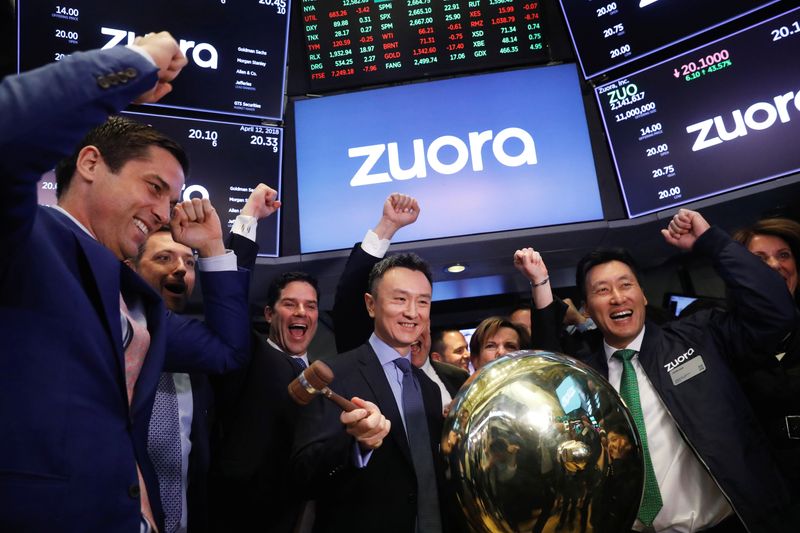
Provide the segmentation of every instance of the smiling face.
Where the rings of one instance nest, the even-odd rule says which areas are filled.
[[[758,234],[753,236],[747,246],[748,250],[762,259],[769,267],[778,272],[785,281],[788,289],[793,296],[797,287],[797,267],[795,258],[791,248],[785,240],[778,236],[762,234]]]
[[[285,352],[291,355],[300,355],[305,353],[316,332],[318,323],[318,304],[317,293],[312,285],[304,281],[291,281],[284,286],[273,307],[265,307],[265,318],[270,325],[269,332],[269,338],[274,342]]]
[[[445,332],[442,336],[443,353],[436,355],[443,361],[460,367],[465,370],[469,369],[470,352],[464,335],[460,331],[454,330]]]
[[[644,326],[646,299],[634,273],[628,265],[620,261],[615,260],[592,267],[586,274],[586,287],[587,311],[595,323],[602,332],[605,340],[610,346],[620,349],[624,348],[637,336]]]
[[[104,162],[99,150],[92,146],[82,149],[78,164],[78,170],[85,182],[90,183],[82,200],[85,206],[77,217],[99,241],[113,252],[120,259],[135,257],[139,248],[146,240],[149,234],[169,222],[171,208],[177,201],[184,182],[183,169],[175,157],[165,149],[155,146],[150,146],[143,157],[130,160],[123,165],[117,173],[113,173]]]
[[[481,345],[479,354],[473,358],[473,365],[476,370],[482,367],[492,361],[501,357],[506,354],[520,350],[520,340],[519,335],[516,330],[509,327],[500,327],[494,334],[486,338]]]
[[[174,312],[182,312],[193,290],[195,282],[195,256],[189,247],[175,242],[168,231],[159,231],[149,236],[145,244],[141,257],[135,265],[135,269],[145,281],[161,294],[167,308]]]
[[[411,346],[429,326],[430,309],[432,289],[430,282],[422,272],[403,267],[395,267],[386,271],[375,286],[374,294],[365,294],[365,300],[369,314],[375,321],[375,335],[401,354],[406,354]]]

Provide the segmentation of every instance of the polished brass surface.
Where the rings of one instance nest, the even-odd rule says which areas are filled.
[[[642,492],[644,472],[640,444],[633,420],[616,391],[605,379],[587,366],[563,355],[539,351],[521,351],[500,358],[487,365],[458,393],[446,418],[441,446],[447,467],[446,473],[463,515],[463,528],[479,532],[592,532],[609,533],[630,530],[636,515]]]

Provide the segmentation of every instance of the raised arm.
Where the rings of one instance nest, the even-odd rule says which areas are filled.
[[[259,247],[255,240],[258,222],[274,214],[282,206],[281,201],[277,199],[277,191],[260,182],[253,190],[233,225],[227,241],[227,248],[233,250],[237,257],[239,267],[253,271]]]
[[[562,348],[559,338],[560,331],[564,313],[564,305],[559,301],[555,301],[551,289],[547,267],[539,252],[531,248],[525,248],[516,251],[513,258],[514,266],[530,281],[533,306],[531,313],[531,338],[533,348],[561,352]]]
[[[399,229],[415,222],[419,216],[420,210],[418,203],[413,197],[393,192],[384,202],[382,214],[376,225],[367,235],[364,242],[354,245],[337,287],[333,310],[333,318],[337,351],[341,353],[355,348],[367,341],[373,329],[373,321],[368,315],[364,301],[364,294],[369,291],[368,282],[369,274],[373,266],[383,258],[389,245],[389,241]]]
[[[161,95],[186,61],[177,44],[166,32],[139,38],[139,51],[123,47],[75,53],[56,63],[15,76],[7,76],[0,84],[0,248],[12,250],[27,238],[31,230],[37,202],[37,183],[43,173],[53,168],[60,159],[70,154],[83,136],[92,128],[134,100],[153,101]]]
[[[248,301],[249,271],[236,268],[236,260],[233,254],[226,253],[222,240],[222,232],[219,217],[208,199],[197,198],[176,205],[170,225],[174,240],[198,251],[205,315],[205,323],[172,315],[167,318],[173,322],[168,339],[166,371],[223,373],[240,367],[250,359]]]
[[[682,209],[673,218],[662,233],[668,242],[683,250],[692,250],[711,258],[716,270],[725,283],[729,296],[733,302],[733,309],[719,320],[713,322],[712,332],[725,347],[726,353],[734,357],[754,351],[767,351],[772,349],[790,332],[794,330],[797,318],[796,308],[785,283],[780,276],[719,228],[710,226],[698,212]]]

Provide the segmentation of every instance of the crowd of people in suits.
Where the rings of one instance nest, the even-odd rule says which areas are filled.
[[[5,251],[0,261],[0,322],[6,341],[0,360],[0,420],[7,429],[0,443],[0,530],[16,532],[339,531],[441,532],[463,530],[439,450],[444,413],[472,372],[507,354],[532,347],[566,353],[590,365],[604,376],[638,414],[637,431],[644,445],[645,493],[636,523],[620,525],[594,511],[590,522],[597,531],[793,531],[800,474],[800,381],[796,258],[800,250],[800,224],[784,219],[765,220],[730,237],[694,211],[681,209],[662,232],[667,243],[709,258],[729,291],[727,309],[706,309],[662,325],[648,320],[639,270],[627,250],[595,249],[577,264],[576,281],[585,311],[554,295],[544,260],[532,247],[515,251],[512,262],[530,282],[532,305],[478,323],[469,343],[458,329],[430,330],[433,283],[429,265],[414,253],[386,255],[393,236],[421,214],[416,199],[396,192],[386,198],[378,222],[352,250],[337,288],[332,314],[337,354],[324,358],[336,376],[336,390],[355,405],[349,412],[319,398],[303,408],[291,401],[287,388],[309,364],[308,348],[319,326],[319,290],[314,277],[302,272],[281,273],[269,285],[264,312],[268,334],[251,331],[247,288],[258,250],[255,240],[258,222],[281,208],[276,191],[263,184],[255,187],[226,239],[218,216],[207,198],[178,202],[189,164],[184,149],[152,128],[112,115],[131,102],[155,102],[168,92],[186,61],[175,39],[163,31],[137,38],[132,46],[82,53],[0,83],[0,240]],[[37,206],[36,187],[41,173],[56,167],[58,206]],[[204,321],[182,316],[197,279],[202,279]],[[632,438],[619,432],[608,434],[608,465],[624,456]]]

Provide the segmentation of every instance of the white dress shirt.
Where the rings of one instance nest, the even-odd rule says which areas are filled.
[[[279,346],[273,341],[267,337],[267,343],[274,348],[280,352],[285,353],[291,357],[296,359],[300,359],[304,362],[306,367],[310,366],[309,365],[308,357],[307,352],[297,355],[289,354],[283,349]]]
[[[626,348],[638,352],[631,360],[636,373],[639,395],[646,429],[649,452],[662,498],[663,506],[653,522],[653,528],[658,532],[690,533],[714,526],[734,512],[718,486],[682,437],[675,422],[648,378],[639,360],[639,353],[644,335],[644,327],[639,334]],[[619,391],[623,366],[621,361],[612,355],[618,350],[603,342],[608,364],[608,379],[614,388]],[[637,519],[634,525],[635,530],[642,531],[647,528]]]
[[[434,369],[430,361],[430,357],[428,357],[423,365],[420,369],[439,387],[442,399],[442,403],[443,409],[451,403],[452,398],[445,385]]]

